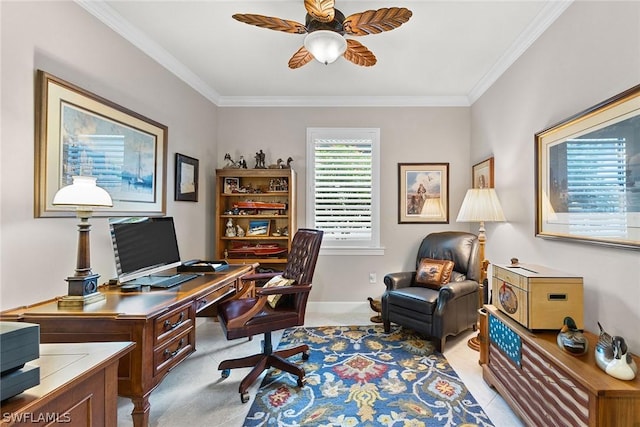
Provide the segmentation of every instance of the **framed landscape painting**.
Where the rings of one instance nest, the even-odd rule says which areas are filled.
[[[448,199],[449,181],[449,163],[398,163],[398,180],[399,184],[398,197],[398,223],[449,223],[449,203]]]
[[[61,187],[71,184],[73,175],[94,176],[97,180],[97,185],[108,191],[113,201],[113,207],[94,214],[106,216],[160,216],[166,213],[166,171],[167,127],[43,71],[38,69],[37,80],[35,178],[35,217],[75,216],[68,208],[53,206],[52,201],[55,194]]]
[[[562,239],[630,249],[640,250],[640,84],[558,124],[535,134],[536,154],[536,236],[551,239]]]

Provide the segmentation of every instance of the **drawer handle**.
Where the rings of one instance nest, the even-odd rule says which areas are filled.
[[[207,300],[205,299],[203,299],[199,301],[199,305],[198,310],[206,305],[207,305]]]
[[[164,355],[165,359],[170,358],[172,358],[177,355],[183,346],[185,341],[183,337],[179,342],[177,347],[172,353],[169,349],[165,349],[164,351]]]
[[[169,319],[165,320],[164,325],[165,330],[172,330],[176,328],[183,322],[184,318],[184,312],[181,312],[179,317],[176,323],[171,324]]]

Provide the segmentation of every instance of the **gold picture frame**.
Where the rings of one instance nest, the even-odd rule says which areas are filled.
[[[555,125],[535,134],[536,176],[536,237],[552,239],[562,239],[594,244],[640,250],[640,84]]]
[[[449,223],[449,163],[398,163],[398,224],[422,223]]]
[[[481,188],[494,188],[495,185],[494,180],[494,157],[491,157],[476,164],[472,168],[472,188],[476,189]]]
[[[74,175],[96,176],[98,185],[109,192],[113,201],[113,208],[95,212],[95,216],[160,216],[166,214],[166,177],[167,127],[39,69],[36,76],[35,181],[35,195],[34,211],[35,217],[59,217],[76,215],[67,208],[53,206],[52,201],[55,194],[61,187],[70,184]]]

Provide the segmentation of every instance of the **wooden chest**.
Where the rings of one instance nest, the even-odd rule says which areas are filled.
[[[583,311],[583,282],[582,277],[575,276],[559,271],[536,265],[519,264],[515,266],[507,265],[493,265],[492,294],[492,303],[504,313],[522,325],[531,330],[561,329],[565,316],[571,316],[581,330],[584,326]]]
[[[481,340],[481,344],[488,353],[488,362],[482,365],[484,380],[498,391],[508,404],[522,419],[527,426],[564,427],[640,427],[640,375],[629,381],[618,380],[608,375],[596,365],[594,350],[598,336],[587,331],[583,332],[589,343],[590,351],[581,356],[575,356],[559,348],[556,342],[557,331],[531,332],[491,305],[485,305],[488,315],[487,339]],[[640,358],[633,356],[636,363],[640,365]]]

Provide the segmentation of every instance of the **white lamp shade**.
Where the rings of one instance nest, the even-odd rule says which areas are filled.
[[[498,222],[505,221],[505,217],[500,203],[494,188],[483,188],[481,189],[469,189],[466,194],[459,212],[457,219],[458,222]]]
[[[308,34],[305,38],[304,43],[304,47],[313,55],[315,59],[322,63],[327,64],[332,63],[346,51],[347,43],[344,37],[337,32],[326,30],[317,30]]]
[[[108,192],[102,188],[97,186],[95,177],[83,176],[73,176],[73,183],[58,190],[53,199],[53,205],[62,206],[97,207],[110,207],[114,205]]]

